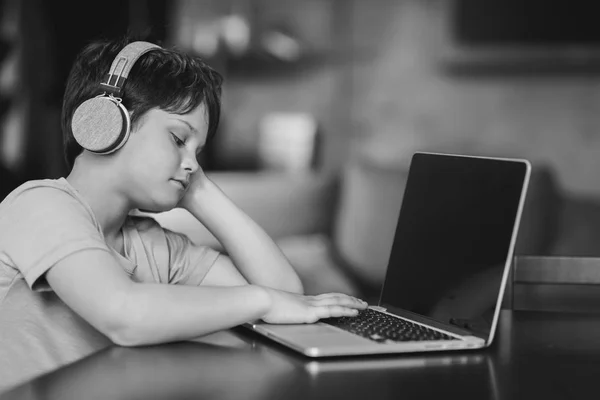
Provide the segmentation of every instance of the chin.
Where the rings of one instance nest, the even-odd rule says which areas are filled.
[[[180,198],[173,198],[169,199],[164,199],[156,200],[151,203],[147,203],[139,206],[138,209],[145,212],[152,213],[159,213],[169,211],[176,207],[180,200]]]
[[[168,210],[163,210],[147,208],[138,208],[138,209],[140,212],[153,214],[160,213]]]
[[[154,213],[160,213],[169,211],[175,208],[177,204],[175,202],[174,204],[164,205],[156,205],[148,209],[147,208],[147,212]]]
[[[172,184],[167,185],[153,185],[152,188],[146,188],[146,190],[140,191],[137,195],[134,202],[138,209],[151,213],[158,213],[168,211],[176,207],[182,198],[184,193],[180,190],[174,190]]]

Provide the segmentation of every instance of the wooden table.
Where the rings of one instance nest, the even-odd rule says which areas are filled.
[[[440,353],[350,358],[314,361],[238,328],[208,336],[198,341],[142,348],[111,348],[30,381],[4,394],[0,399],[87,399],[346,399],[525,399],[570,399],[599,398],[600,391],[600,314],[563,314],[544,312],[502,311],[498,334],[491,348],[482,350]]]

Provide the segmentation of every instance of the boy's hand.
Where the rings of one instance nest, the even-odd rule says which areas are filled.
[[[356,316],[359,310],[367,308],[367,303],[354,297],[339,293],[330,293],[313,296],[302,295],[263,287],[271,297],[271,309],[261,318],[265,322],[275,324],[288,324],[311,323],[317,322],[319,319],[333,317]]]
[[[199,167],[194,173],[190,175],[190,179],[189,184],[185,193],[177,205],[177,207],[183,208],[190,211],[190,206],[196,201],[195,198],[199,191],[203,189],[206,185],[209,179],[206,175],[204,171]]]

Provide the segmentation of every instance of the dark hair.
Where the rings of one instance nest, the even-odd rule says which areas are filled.
[[[152,108],[158,108],[171,113],[186,114],[204,102],[207,109],[208,125],[208,141],[216,134],[220,116],[222,76],[199,58],[176,50],[162,48],[153,50],[141,56],[132,68],[121,92],[122,103],[131,114],[132,129],[142,116]],[[76,108],[86,100],[103,93],[99,85],[105,78],[115,57],[121,49],[134,40],[128,37],[115,40],[100,40],[90,43],[79,53],[69,74],[63,100],[61,120],[63,135],[63,147],[65,159],[70,171],[75,159],[83,150],[72,134],[71,121]]]

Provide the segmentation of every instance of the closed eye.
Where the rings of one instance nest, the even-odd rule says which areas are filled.
[[[171,132],[171,135],[173,139],[179,148],[185,146],[185,141],[182,140],[176,135]]]

